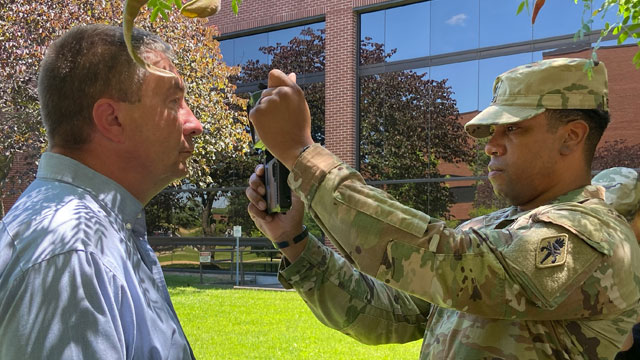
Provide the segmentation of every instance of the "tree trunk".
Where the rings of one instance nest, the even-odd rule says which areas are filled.
[[[214,200],[214,196],[208,192],[203,195],[203,209],[201,218],[202,222],[203,234],[205,236],[209,236],[212,234],[211,223],[210,218],[211,220],[211,211]]]

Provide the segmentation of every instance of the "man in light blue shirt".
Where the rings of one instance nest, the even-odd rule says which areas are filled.
[[[174,73],[175,77],[152,74],[139,67],[129,58],[120,28],[103,25],[92,25],[73,28],[50,46],[41,65],[38,81],[38,90],[42,116],[49,142],[49,150],[41,158],[36,178],[0,223],[0,359],[193,359],[193,354],[173,308],[158,261],[147,241],[143,206],[164,187],[187,173],[187,161],[193,150],[192,138],[202,132],[202,126],[184,101],[185,87],[174,66],[170,47],[154,35],[136,29],[133,35],[134,48],[147,62]]]

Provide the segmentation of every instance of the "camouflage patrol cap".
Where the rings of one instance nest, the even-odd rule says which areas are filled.
[[[603,186],[605,189],[605,202],[615,208],[622,215],[629,219],[633,217],[640,207],[640,183],[638,173],[633,169],[622,167],[616,167],[601,171],[592,180],[592,184]]]
[[[608,111],[608,85],[606,68],[602,62],[596,64],[593,68],[593,75],[591,80],[584,70],[589,60],[577,58],[556,58],[519,66],[500,75],[496,78],[493,87],[493,98],[490,105],[465,125],[465,129],[472,137],[481,138],[491,135],[491,125],[501,125],[514,123],[528,119],[543,112],[547,109],[598,109]]]

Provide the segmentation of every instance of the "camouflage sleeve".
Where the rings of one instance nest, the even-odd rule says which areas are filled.
[[[310,235],[307,246],[299,258],[291,265],[285,258],[281,263],[279,279],[286,288],[295,288],[318,319],[327,326],[337,330],[365,344],[403,343],[421,339],[425,331],[427,314],[430,308],[430,304],[389,287],[379,281],[359,272],[337,254]]]
[[[303,153],[296,163],[289,178],[289,184],[303,200],[314,219],[345,257],[361,271],[391,286],[436,305],[490,318],[539,320],[580,318],[607,313],[619,313],[634,306],[638,295],[632,283],[639,278],[627,265],[640,260],[636,251],[631,252],[618,240],[630,238],[622,219],[608,218],[604,221],[583,214],[577,229],[572,225],[576,222],[567,217],[569,210],[550,211],[539,216],[522,217],[508,228],[493,230],[495,224],[483,224],[456,230],[447,228],[444,222],[402,205],[381,190],[366,185],[361,176],[319,145],[315,145]],[[610,256],[618,257],[622,262],[604,261]]]

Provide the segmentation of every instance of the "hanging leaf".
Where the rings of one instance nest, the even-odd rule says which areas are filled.
[[[533,10],[532,15],[531,23],[534,24],[538,14],[545,2],[545,0],[536,0]]]

